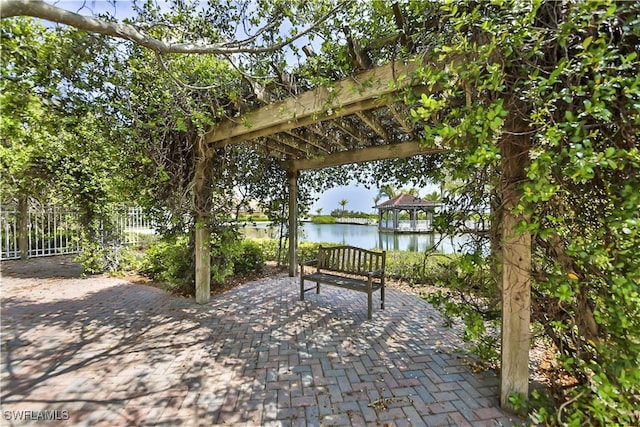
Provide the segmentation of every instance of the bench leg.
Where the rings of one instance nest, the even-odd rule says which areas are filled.
[[[300,301],[303,301],[304,299],[304,281],[302,272],[301,271],[300,278]]]
[[[367,293],[368,297],[368,319],[371,320],[372,318],[372,300],[373,300],[371,291],[370,291]]]
[[[384,309],[385,297],[385,288],[384,283],[382,283],[381,290],[381,309]]]
[[[319,294],[320,292],[320,284],[318,281],[316,284],[316,293]]]

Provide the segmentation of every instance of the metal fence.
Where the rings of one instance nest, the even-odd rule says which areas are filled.
[[[51,206],[29,206],[26,218],[25,236],[20,237],[20,211],[16,205],[0,205],[0,260],[21,258],[21,243],[27,246],[26,253],[28,258],[78,253],[81,249],[80,244],[80,236],[81,230],[78,211],[71,208]],[[130,245],[139,245],[156,233],[152,223],[143,213],[142,209],[137,207],[126,207],[114,210],[112,222],[116,227],[115,234],[119,236],[121,244]]]

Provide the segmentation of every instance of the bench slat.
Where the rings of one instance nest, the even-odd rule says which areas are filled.
[[[305,280],[307,280],[349,289],[366,293],[368,292],[366,281],[348,277],[325,273],[314,273],[309,275],[305,275]],[[375,283],[372,283],[372,290],[376,290],[380,289],[382,285],[379,281]]]

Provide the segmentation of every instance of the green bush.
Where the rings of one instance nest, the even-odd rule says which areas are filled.
[[[428,256],[421,252],[397,251],[387,251],[386,270],[387,276],[413,284],[422,284],[440,286],[449,282],[452,271],[455,271],[455,262],[459,255],[446,255],[438,253],[431,254]]]
[[[278,249],[279,243],[277,239],[245,239],[245,241],[249,241],[253,243],[259,247],[263,255],[265,261],[278,261]],[[282,250],[285,255],[286,259],[287,248],[284,246]]]
[[[194,262],[193,247],[190,243],[188,235],[184,234],[176,237],[159,240],[150,245],[138,265],[138,271],[156,280],[164,283],[165,287],[169,291],[183,295],[193,295],[195,290],[194,285]],[[259,271],[264,267],[265,255],[261,245],[252,240],[238,241],[231,232],[223,231],[212,235],[211,252],[211,280],[214,285],[222,283],[235,273],[244,273],[252,271]]]
[[[263,269],[265,262],[265,255],[260,245],[256,241],[250,240],[245,240],[240,243],[240,250],[232,259],[234,273],[244,273],[254,271],[260,271]]]
[[[335,217],[328,215],[316,215],[318,216],[314,216],[311,218],[311,222],[315,224],[333,224],[337,223]]]
[[[278,257],[279,241],[276,239],[256,239],[250,241],[257,245],[262,251],[265,260],[270,261],[278,261]],[[298,260],[301,261],[317,258],[318,248],[320,245],[327,246],[332,246],[336,244],[334,243],[299,242],[298,247]],[[280,260],[281,264],[288,265],[288,247],[285,243],[281,249]]]
[[[194,269],[192,248],[190,248],[189,239],[188,235],[181,235],[174,238],[166,238],[157,241],[151,244],[146,251],[139,265],[139,271],[155,280],[163,282],[166,286],[166,289],[172,292],[189,295],[193,294]]]

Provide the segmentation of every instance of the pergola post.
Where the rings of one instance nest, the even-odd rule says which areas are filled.
[[[298,234],[297,230],[298,216],[298,205],[297,201],[298,185],[297,179],[299,172],[297,171],[288,171],[287,173],[289,189],[289,198],[288,202],[289,212],[289,222],[288,226],[289,230],[289,251],[288,255],[289,261],[289,276],[293,277],[297,275],[297,254]]]
[[[211,261],[210,238],[210,232],[204,220],[200,219],[196,222],[195,231],[195,268],[196,302],[202,304],[209,302],[211,289]]]
[[[195,173],[193,180],[193,202],[195,222],[195,255],[195,290],[196,302],[201,304],[208,303],[210,299],[211,283],[211,232],[209,226],[209,220],[212,207],[213,171],[213,150],[209,149],[201,137],[197,142],[194,152]]]
[[[512,126],[506,129],[510,131],[501,142],[502,166],[501,180],[502,198],[502,297],[501,372],[500,403],[503,408],[511,411],[516,410],[509,400],[510,395],[519,395],[526,400],[528,398],[529,382],[530,318],[531,302],[531,233],[517,231],[518,224],[526,220],[525,215],[513,213],[520,199],[517,186],[526,179],[525,169],[528,156],[529,142],[528,133],[523,131],[524,126],[518,122],[519,126]]]

